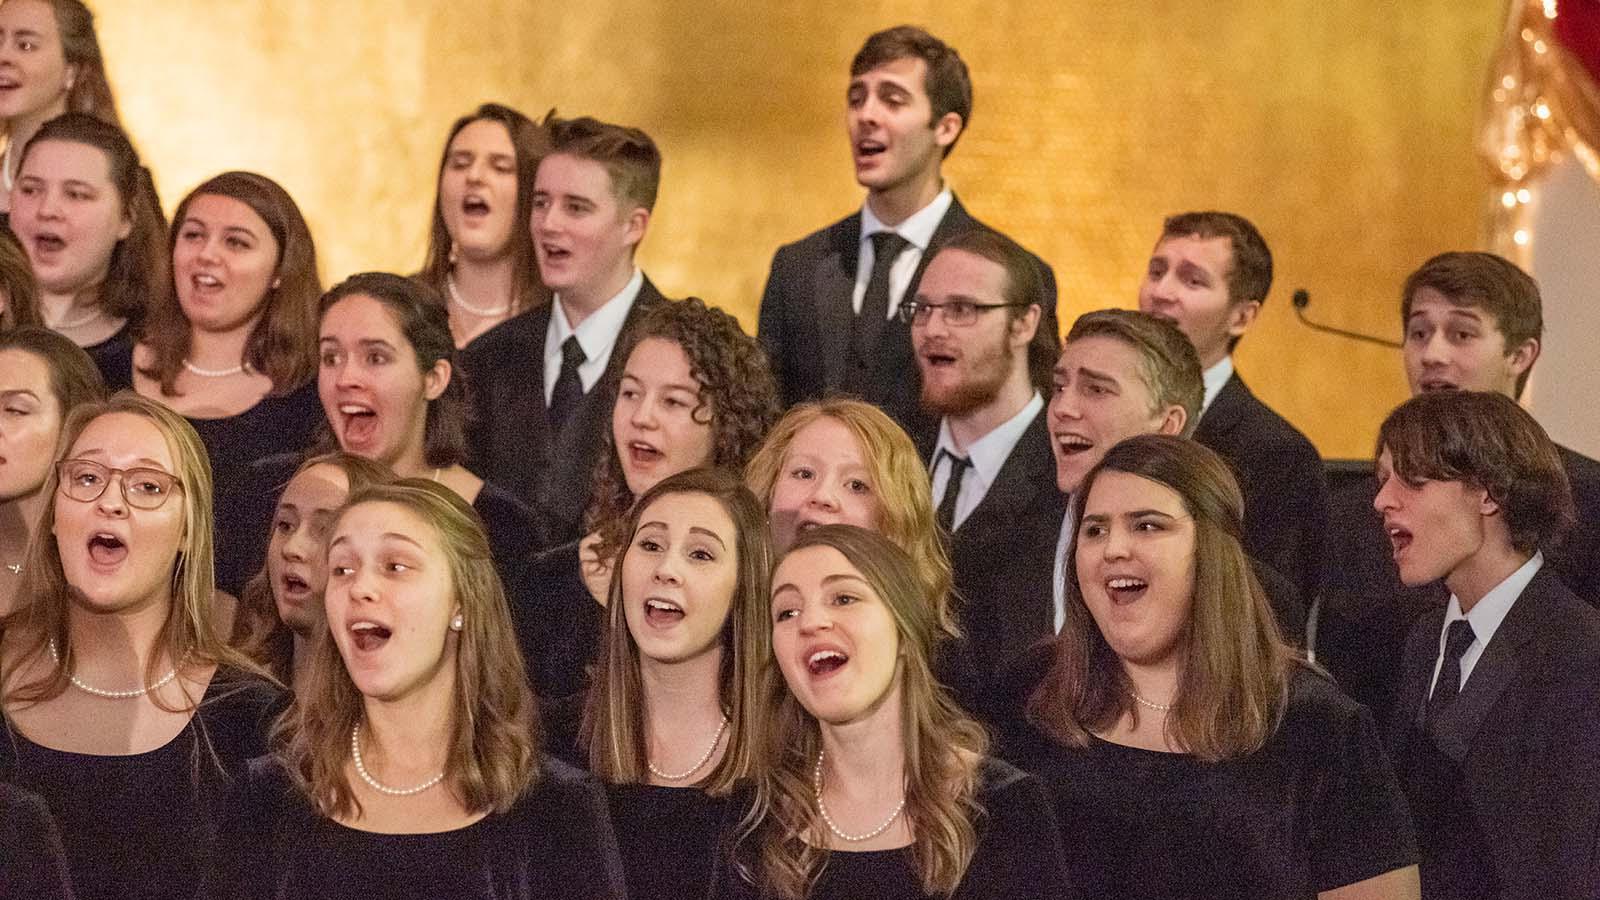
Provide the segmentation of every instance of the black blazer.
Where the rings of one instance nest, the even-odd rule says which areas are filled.
[[[1575,596],[1549,569],[1542,569],[1516,601],[1480,657],[1456,702],[1443,713],[1431,736],[1424,728],[1424,715],[1444,620],[1442,609],[1423,616],[1413,629],[1405,648],[1402,680],[1390,727],[1391,755],[1410,802],[1422,851],[1423,897],[1487,897],[1538,900],[1594,897],[1600,882],[1600,665],[1600,614]]]
[[[1303,609],[1319,594],[1328,511],[1328,490],[1321,458],[1309,440],[1289,422],[1259,401],[1235,372],[1202,416],[1193,438],[1222,456],[1236,472],[1245,499],[1245,550],[1257,561],[1265,564],[1291,582],[1299,596],[1302,613],[1283,625],[1291,627],[1295,618],[1304,623]],[[1299,644],[1301,635],[1290,635]]]
[[[1556,570],[1568,587],[1580,598],[1600,608],[1600,462],[1563,447],[1557,447],[1569,479],[1578,522],[1550,558]]]
[[[547,422],[544,383],[545,339],[554,303],[544,304],[515,317],[477,339],[458,355],[467,380],[472,412],[468,430],[469,468],[482,479],[499,485],[531,508],[536,516],[534,548],[549,547],[579,537],[583,515],[589,503],[595,465],[614,399],[615,384],[626,361],[622,350],[625,336],[645,310],[665,300],[647,277],[628,313],[604,376],[584,396],[559,434],[552,434]]]
[[[760,305],[758,335],[769,356],[784,407],[849,389],[853,377],[865,382],[864,399],[881,407],[913,436],[925,430],[927,417],[919,408],[920,378],[907,327],[895,317],[886,322],[879,335],[870,373],[850,373],[850,343],[854,314],[852,301],[859,255],[861,216],[859,212],[776,251]],[[922,273],[941,245],[960,232],[983,226],[955,198],[939,223],[902,300],[913,297]],[[1056,285],[1052,269],[1035,256],[1043,282],[1041,329],[1056,333]]]
[[[1046,411],[1040,410],[1018,441],[985,496],[951,537],[950,550],[961,627],[964,634],[964,664],[951,671],[952,687],[966,708],[986,718],[991,712],[994,682],[1004,665],[1038,641],[1053,635],[1053,575],[1055,551],[1068,500],[1056,487]],[[923,456],[931,461],[935,439],[925,441]]]

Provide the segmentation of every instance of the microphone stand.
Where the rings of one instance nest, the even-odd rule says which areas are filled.
[[[1310,293],[1302,288],[1294,291],[1291,302],[1297,316],[1301,322],[1312,329],[1351,339],[1375,344],[1393,349],[1403,349],[1403,343],[1315,322],[1306,317],[1305,310],[1310,302]]]

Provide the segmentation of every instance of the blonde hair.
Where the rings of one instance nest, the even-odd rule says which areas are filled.
[[[472,508],[451,490],[425,479],[406,479],[353,491],[337,517],[333,528],[353,508],[368,503],[389,503],[405,508],[436,529],[464,626],[457,636],[455,667],[457,699],[452,705],[445,785],[470,812],[505,812],[540,778],[538,714],[514,634],[508,604],[479,518]],[[363,716],[363,696],[351,679],[330,631],[325,629],[317,638],[306,683],[274,730],[273,745],[291,776],[322,815],[333,818],[361,815],[362,808],[345,774],[350,735]]]
[[[182,490],[183,534],[173,565],[171,602],[156,642],[166,653],[152,653],[147,664],[146,684],[160,679],[164,656],[194,669],[222,665],[257,673],[260,668],[226,644],[215,628],[211,473],[205,448],[190,423],[167,407],[127,390],[108,398],[82,403],[68,413],[54,457],[61,462],[91,422],[109,414],[126,413],[149,420],[164,437]],[[56,505],[61,502],[58,471],[52,466],[42,492],[51,499],[35,528],[18,593],[25,604],[0,621],[0,633],[21,627],[26,635],[20,651],[0,664],[0,684],[10,684],[11,675],[46,652],[52,643],[61,649],[61,665],[52,666],[49,674],[5,691],[5,703],[43,702],[60,695],[68,687],[73,655],[67,616],[72,601],[53,527]],[[169,709],[155,693],[151,700],[171,713],[195,708]]]
[[[949,638],[934,614],[939,604],[923,593],[913,559],[889,537],[851,525],[827,525],[803,533],[785,556],[812,547],[829,547],[844,555],[888,609],[899,637],[905,784],[905,817],[913,832],[912,855],[923,893],[948,897],[959,886],[979,842],[973,820],[984,813],[977,801],[978,769],[989,744],[982,728],[963,713],[933,674],[932,663],[938,644]],[[751,628],[766,631],[758,691],[760,708],[770,709],[761,738],[763,758],[771,761],[755,778],[755,800],[735,839],[735,864],[742,877],[787,900],[807,897],[823,870],[829,853],[812,783],[813,769],[822,745],[819,725],[792,694],[771,651],[771,620],[767,606]]]
[[[832,419],[850,431],[860,446],[882,511],[882,533],[911,556],[923,596],[936,604],[938,626],[949,636],[960,636],[953,608],[953,569],[934,517],[929,472],[909,435],[885,413],[871,404],[849,398],[831,398],[794,405],[777,423],[745,468],[745,483],[769,510],[788,449],[799,432],[822,418]]]
[[[723,470],[706,468],[689,470],[663,480],[642,495],[627,518],[627,534],[631,539],[645,511],[663,496],[698,493],[718,501],[735,526],[737,575],[732,603],[720,637],[723,651],[719,679],[720,702],[728,721],[728,744],[722,758],[696,785],[711,795],[726,795],[738,780],[748,777],[757,766],[757,745],[751,734],[764,709],[753,705],[761,657],[747,655],[749,629],[763,630],[773,553],[763,508],[736,476]],[[647,781],[646,704],[639,664],[639,649],[625,620],[622,569],[631,542],[617,558],[609,594],[606,629],[593,683],[586,698],[579,744],[586,745],[592,773],[607,783],[641,783]]]

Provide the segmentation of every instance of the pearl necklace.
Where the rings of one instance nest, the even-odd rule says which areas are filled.
[[[460,294],[453,278],[453,272],[446,275],[446,284],[449,295],[453,302],[468,312],[481,317],[495,317],[504,315],[510,311],[512,305],[508,302],[500,307],[487,309],[470,304]]]
[[[98,321],[101,317],[101,309],[91,307],[86,315],[74,320],[64,320],[53,324],[45,323],[50,329],[58,332],[78,328]]]
[[[351,734],[351,753],[354,766],[362,780],[376,791],[393,796],[408,796],[417,794],[432,788],[443,780],[445,773],[442,771],[418,786],[407,788],[394,788],[381,783],[371,776],[364,764],[359,745],[360,722],[353,727]]]
[[[153,684],[137,689],[120,691],[106,690],[92,686],[79,679],[75,674],[69,673],[69,679],[73,686],[89,694],[109,699],[131,699],[140,697],[160,689],[173,680],[176,675],[176,666]],[[57,646],[53,639],[48,644],[52,660],[59,668],[61,661]]]
[[[1136,703],[1156,711],[1165,713],[1170,711],[1174,707],[1171,704],[1165,705],[1154,703],[1145,699],[1135,691],[1132,691],[1132,696]]]
[[[664,780],[671,781],[682,781],[693,775],[706,765],[713,755],[722,737],[729,725],[729,719],[724,716],[710,745],[703,756],[689,769],[681,773],[675,774],[669,774],[656,767],[651,761],[647,760],[647,768],[654,775]]]
[[[819,750],[813,778],[814,792],[819,811],[827,827],[833,835],[846,842],[859,843],[875,838],[885,832],[902,813],[906,800],[904,795],[889,816],[876,828],[866,833],[858,835],[849,834],[839,829],[829,815],[823,801],[822,776],[824,751]]]
[[[185,369],[196,376],[207,378],[219,378],[232,376],[245,371],[247,367],[243,363],[227,369],[207,369],[197,366],[186,358],[182,362]]]

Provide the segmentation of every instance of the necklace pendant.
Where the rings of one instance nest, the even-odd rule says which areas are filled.
[[[21,575],[24,566],[20,563],[12,564],[5,564],[6,568],[10,571],[12,575]]]

